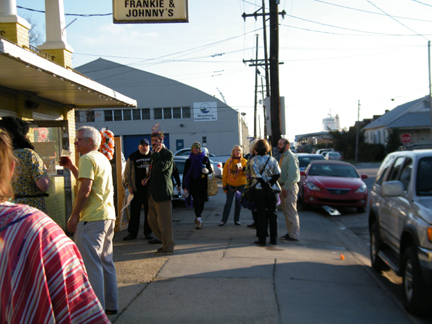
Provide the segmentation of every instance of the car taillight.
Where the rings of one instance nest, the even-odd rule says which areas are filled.
[[[432,227],[428,227],[427,232],[427,237],[430,242],[432,242]]]

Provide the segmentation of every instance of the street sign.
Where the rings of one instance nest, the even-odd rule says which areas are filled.
[[[406,133],[404,134],[402,134],[401,137],[401,141],[403,144],[407,144],[411,143],[412,139],[411,135]]]

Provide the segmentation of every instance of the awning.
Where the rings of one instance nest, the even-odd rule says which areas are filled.
[[[62,107],[82,109],[128,107],[137,107],[137,101],[121,94],[101,84],[96,82],[77,72],[67,69],[32,52],[26,50],[7,40],[0,38],[0,91],[18,94],[22,94],[36,101],[42,102],[46,102],[55,106]]]

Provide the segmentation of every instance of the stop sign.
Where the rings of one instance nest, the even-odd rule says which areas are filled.
[[[407,133],[401,135],[401,142],[405,144],[406,144],[410,143],[412,139],[410,134],[405,134]]]

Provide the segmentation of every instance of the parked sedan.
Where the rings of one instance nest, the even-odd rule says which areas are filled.
[[[320,154],[299,153],[294,154],[297,156],[299,163],[299,167],[300,171],[304,171],[311,162],[311,161],[316,160],[325,160],[324,156]]]
[[[301,175],[304,176],[304,182],[300,190],[303,210],[309,209],[314,205],[345,206],[356,207],[359,212],[364,212],[367,202],[367,197],[368,193],[366,185],[362,180],[367,178],[367,175],[360,175],[351,163],[339,161],[312,161],[306,171],[301,172]]]
[[[207,148],[203,148],[203,150],[208,157],[209,157],[212,168],[216,177],[221,178],[222,178],[223,172],[223,163],[221,162],[213,161],[212,158],[216,155],[209,153]],[[174,153],[174,157],[184,157],[188,158],[190,153],[190,148],[184,148],[179,150]]]
[[[340,153],[336,152],[329,152],[325,155],[325,159],[330,160],[342,160],[342,157]]]

